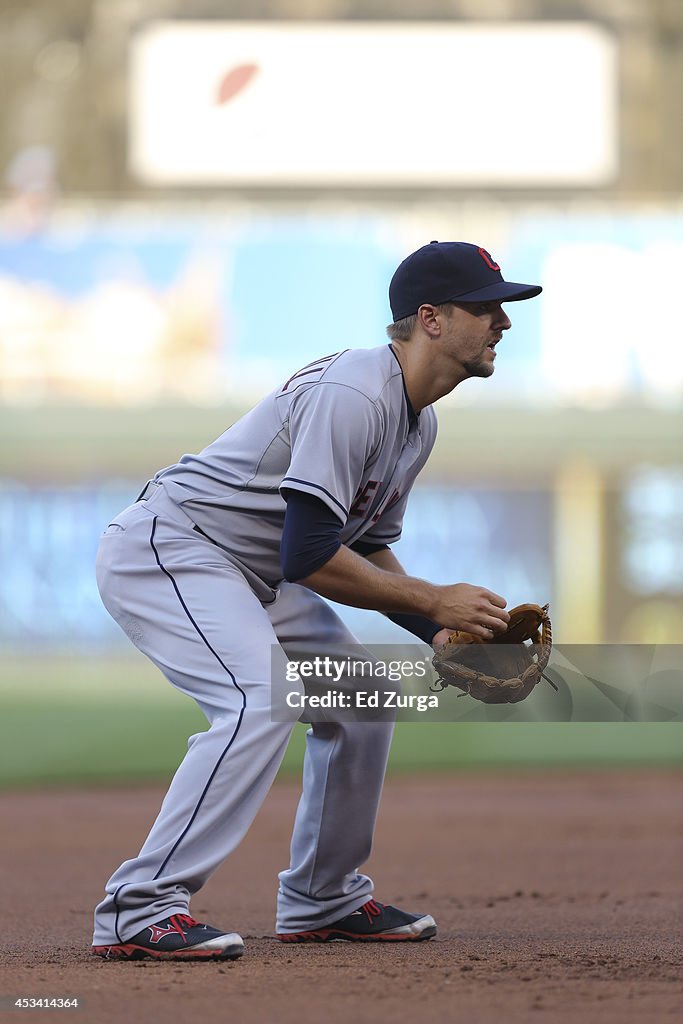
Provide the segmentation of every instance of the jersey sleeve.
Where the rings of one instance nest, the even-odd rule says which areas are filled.
[[[358,390],[346,385],[331,382],[318,384],[298,394],[290,406],[289,425],[291,452],[290,464],[280,484],[280,491],[299,490],[323,500],[344,525],[367,466],[371,464],[381,442],[382,426],[380,414],[372,401]]]

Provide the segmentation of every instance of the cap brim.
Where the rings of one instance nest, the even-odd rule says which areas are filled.
[[[542,287],[538,285],[534,285],[504,281],[500,281],[480,289],[462,295],[454,296],[450,301],[457,303],[470,303],[495,300],[504,301],[518,301],[534,297],[541,293]]]

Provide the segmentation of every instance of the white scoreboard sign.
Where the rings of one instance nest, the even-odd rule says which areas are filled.
[[[132,41],[130,92],[130,167],[137,179],[156,185],[470,186],[481,187],[597,185],[609,182],[617,172],[616,53],[614,39],[603,28],[585,23],[463,24],[441,23],[159,22],[148,23]]]

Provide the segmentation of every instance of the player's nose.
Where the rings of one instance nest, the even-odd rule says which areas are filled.
[[[506,312],[501,305],[499,308],[498,315],[496,318],[496,326],[501,330],[508,330],[511,326],[511,321]]]

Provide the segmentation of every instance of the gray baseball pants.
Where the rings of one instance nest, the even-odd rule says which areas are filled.
[[[177,770],[151,830],[138,855],[124,862],[107,882],[105,899],[95,909],[94,945],[123,943],[149,924],[175,913],[188,913],[190,898],[241,841],[269,790],[285,752],[294,721],[273,721],[271,702],[271,647],[279,643],[286,657],[291,648],[298,658],[307,647],[356,644],[355,639],[330,606],[301,585],[283,584],[275,602],[264,606],[225,552],[195,531],[187,515],[161,489],[119,513],[102,537],[97,559],[97,580],[104,605],[135,645],[158,666],[174,686],[197,701],[211,727],[189,738],[187,754]],[[279,874],[276,928],[281,933],[326,925],[360,907],[372,895],[373,881],[357,869],[369,856],[392,733],[392,722],[338,722],[314,723],[307,734],[302,791],[292,835],[290,867]]]

